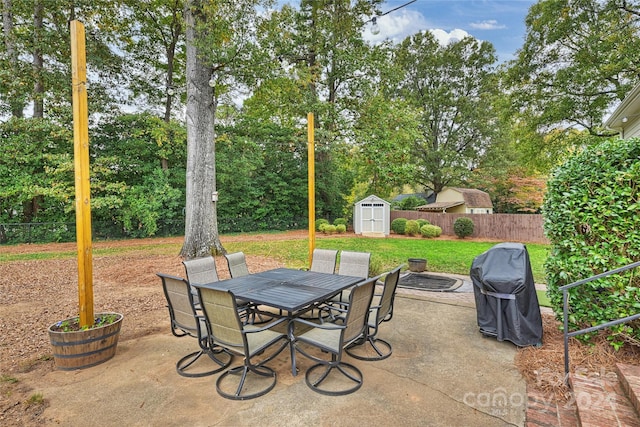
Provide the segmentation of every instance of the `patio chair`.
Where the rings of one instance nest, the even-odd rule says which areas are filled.
[[[365,279],[369,277],[370,253],[364,252],[343,251],[340,253],[340,263],[338,269],[338,274],[343,275],[361,277]],[[334,302],[348,302],[350,290],[347,289],[333,296],[328,302],[330,304]]]
[[[355,342],[345,349],[346,353],[357,359],[370,361],[381,360],[385,359],[391,355],[392,351],[392,347],[390,343],[377,337],[378,330],[381,323],[386,322],[391,320],[393,313],[393,308],[396,291],[402,266],[398,266],[386,275],[381,295],[375,295],[370,308],[366,327],[363,338]],[[375,355],[372,355],[372,349]]]
[[[366,321],[377,277],[366,280],[355,287],[350,294],[350,303],[343,318],[343,324],[331,323],[318,324],[304,319],[294,318],[292,322],[313,328],[294,338],[295,349],[305,356],[317,363],[310,367],[305,374],[306,383],[313,390],[324,395],[343,395],[355,392],[361,387],[363,380],[363,374],[357,367],[342,360],[344,349],[362,336],[366,327]],[[311,354],[305,347],[306,345],[320,349],[324,353],[331,353],[331,361]],[[349,381],[354,383],[351,387],[343,388],[345,378]],[[342,374],[344,378],[339,378],[338,373]],[[335,386],[336,381],[341,387]]]
[[[261,396],[273,389],[276,383],[276,372],[263,364],[271,360],[281,352],[288,344],[287,334],[270,329],[288,319],[282,318],[262,327],[257,327],[253,325],[243,324],[238,314],[236,299],[232,292],[200,287],[198,290],[205,319],[213,337],[216,343],[230,352],[244,357],[243,365],[229,369],[220,375],[216,382],[217,393],[226,398],[236,400],[246,400]],[[263,353],[266,349],[280,341],[283,341],[273,354],[257,363],[252,362],[254,357]]]
[[[214,345],[209,334],[203,317],[197,314],[193,302],[193,296],[188,282],[181,278],[160,273],[156,273],[161,279],[170,317],[172,334],[177,337],[190,336],[198,339],[200,350],[189,354],[181,358],[176,364],[177,373],[182,376],[189,377],[200,377],[218,373],[229,366],[233,356],[229,353]],[[204,371],[200,370],[190,370],[199,358],[205,354],[219,366],[214,369]]]
[[[197,290],[194,284],[203,284],[215,282],[219,280],[215,260],[213,256],[204,256],[206,257],[195,258],[183,261],[187,277],[190,284],[194,302],[195,308],[200,310],[201,306]],[[250,303],[241,299],[238,303],[238,308],[243,316],[247,319],[249,318]]]
[[[312,254],[312,258],[311,265],[309,271],[324,273],[334,274],[336,265],[338,250],[320,249],[314,249]]]
[[[250,273],[247,266],[245,254],[242,252],[236,252],[229,254],[225,254],[231,278],[239,277],[249,275]]]
[[[196,258],[185,260],[182,262],[185,268],[187,279],[191,285],[191,292],[194,297],[194,303],[197,308],[199,308],[199,298],[197,293],[197,289],[192,284],[198,283],[202,284],[214,282],[219,280],[216,267],[214,256],[206,256],[204,257]]]

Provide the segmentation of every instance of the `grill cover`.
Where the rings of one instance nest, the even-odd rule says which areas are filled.
[[[525,246],[519,243],[501,243],[479,255],[473,261],[470,274],[473,284],[477,313],[477,320],[480,332],[487,336],[494,336],[500,341],[509,340],[518,346],[541,345],[543,332],[541,315],[528,253]]]

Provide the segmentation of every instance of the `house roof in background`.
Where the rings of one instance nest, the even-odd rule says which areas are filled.
[[[477,189],[457,188],[453,187],[452,189],[459,192],[463,195],[464,201],[467,207],[472,208],[492,208],[493,204],[490,197],[488,193]]]
[[[424,205],[416,207],[416,210],[421,211],[441,211],[443,212],[450,208],[461,205],[465,203],[464,201],[457,201],[453,202],[437,202]]]
[[[619,105],[605,122],[605,126],[614,130],[620,130],[624,128],[626,123],[625,118],[640,116],[640,83],[633,87]]]

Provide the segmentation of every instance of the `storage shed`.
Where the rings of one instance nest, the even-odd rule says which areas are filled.
[[[356,234],[380,236],[388,236],[390,233],[390,203],[374,195],[371,195],[366,198],[355,203],[354,208],[354,214],[353,218],[354,230]]]

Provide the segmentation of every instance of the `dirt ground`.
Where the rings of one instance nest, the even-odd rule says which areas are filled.
[[[7,262],[0,265],[0,426],[22,426],[39,425],[38,418],[47,405],[46,396],[35,395],[30,384],[37,384],[38,379],[54,368],[47,330],[48,326],[58,321],[76,315],[78,301],[76,260],[73,258]],[[120,241],[94,242],[93,250],[125,246],[129,248],[142,247],[137,251],[133,249],[123,256],[93,256],[94,281],[94,312],[117,310],[125,316],[119,340],[124,341],[151,334],[166,332],[169,326],[168,315],[156,272],[185,276],[179,255],[152,254],[148,245],[167,243],[182,244],[182,237]],[[545,322],[545,352],[528,349],[518,353],[518,363],[530,386],[556,391],[560,400],[565,392],[557,367],[562,367],[562,337],[553,318],[547,318]],[[34,253],[75,251],[77,245],[70,243],[0,247],[1,253]],[[222,242],[306,238],[305,230],[287,233],[260,236],[252,235],[222,237]],[[599,352],[591,350],[573,350],[572,360],[585,360],[584,352],[597,355],[593,366],[611,363],[620,357],[606,348]],[[283,266],[281,262],[273,258],[248,256],[247,262],[255,272]],[[219,278],[228,278],[228,271],[224,257],[217,257]],[[622,358],[638,358],[639,353],[635,352]],[[541,372],[547,374],[541,382]]]

